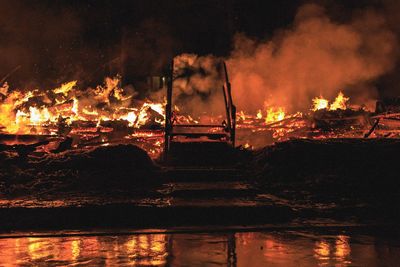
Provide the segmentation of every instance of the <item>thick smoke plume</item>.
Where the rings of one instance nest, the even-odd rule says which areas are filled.
[[[352,96],[357,94],[358,98],[353,100],[362,102],[374,94],[373,81],[393,68],[396,62],[397,40],[395,35],[387,26],[383,16],[371,10],[364,11],[347,23],[337,23],[328,17],[323,7],[313,4],[309,4],[301,7],[298,11],[292,28],[280,31],[270,40],[262,42],[250,39],[243,34],[236,35],[234,49],[228,62],[235,99],[240,109],[254,111],[266,105],[277,106],[283,106],[290,111],[309,109],[311,97],[322,95],[328,98],[333,98],[341,89]]]
[[[174,74],[175,78],[174,83],[173,98],[177,100],[177,105],[184,109],[183,111],[190,113],[196,116],[200,115],[206,111],[208,115],[214,116],[224,114],[222,94],[222,86],[223,84],[221,79],[222,73],[221,64],[221,60],[213,56],[200,57],[193,54],[182,54],[174,59]]]

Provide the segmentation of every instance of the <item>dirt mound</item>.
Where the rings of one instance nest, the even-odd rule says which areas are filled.
[[[398,159],[400,148],[400,140],[390,139],[332,139],[328,140],[293,140],[277,144],[271,147],[265,148],[255,154],[254,167],[257,173],[255,176],[260,187],[267,191],[284,198],[306,205],[313,204],[314,206],[320,203],[327,204],[331,207],[352,207],[350,211],[355,207],[366,206],[371,213],[371,206],[375,211],[384,212],[393,208],[398,211],[400,206],[396,204],[400,199],[400,166]]]
[[[1,163],[4,167],[0,173],[0,188],[2,193],[6,195],[29,195],[64,192],[79,192],[125,190],[128,191],[150,186],[157,183],[154,173],[157,169],[145,151],[134,145],[117,145],[100,147],[90,150],[72,150],[57,154],[49,154],[42,158],[21,158],[11,153],[6,154],[4,151],[1,158]]]

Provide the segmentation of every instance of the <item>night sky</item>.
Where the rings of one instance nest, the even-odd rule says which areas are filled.
[[[172,57],[181,53],[212,54],[226,57],[232,49],[234,34],[240,32],[260,40],[270,38],[278,29],[290,27],[299,6],[307,2],[296,0],[264,1],[215,0],[199,1],[176,0],[172,1],[115,1],[83,0],[79,1],[45,0],[8,1],[2,0],[0,4],[2,12],[0,19],[0,55],[2,63],[0,67],[0,78],[12,73],[7,79],[11,84],[22,87],[35,85],[52,86],[75,78],[85,85],[98,83],[106,75],[111,75],[122,71],[127,80],[158,74]],[[366,7],[384,8],[380,1],[350,0],[317,2],[327,7],[331,16],[338,20],[345,20],[358,9]]]

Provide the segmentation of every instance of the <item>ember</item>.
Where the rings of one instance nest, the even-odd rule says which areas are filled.
[[[120,85],[120,77],[110,78],[106,77],[104,85],[99,85],[95,89],[89,88],[86,91],[77,89],[77,81],[73,81],[63,84],[58,88],[42,92],[37,89],[26,92],[17,89],[10,92],[7,84],[3,85],[2,95],[0,124],[4,128],[2,132],[17,134],[24,134],[31,133],[34,129],[37,135],[45,132],[39,127],[48,128],[47,132],[53,133],[59,121],[63,120],[69,125],[77,121],[88,121],[97,122],[100,126],[102,121],[125,121],[129,122],[129,127],[139,128],[151,122],[161,125],[165,116],[162,103],[153,103],[149,101],[145,101],[141,103],[131,103],[133,95],[126,92]],[[160,118],[150,117],[149,112],[154,112],[158,114]]]
[[[138,138],[149,138],[148,143],[154,143],[153,147],[144,147],[154,158],[159,156],[162,143],[162,137],[154,139],[152,131],[162,129],[165,118],[165,103],[159,103],[146,100],[136,100],[134,94],[126,92],[120,85],[120,77],[105,79],[104,85],[99,85],[95,89],[79,90],[77,81],[73,81],[63,84],[57,88],[43,92],[37,89],[24,92],[20,90],[11,90],[8,84],[4,83],[1,91],[2,99],[0,106],[1,113],[0,118],[1,131],[6,134],[28,134],[61,136],[68,135],[79,136],[78,143],[74,142],[75,146],[99,138],[98,144],[113,142],[122,143],[131,142],[135,143]],[[357,111],[348,107],[349,98],[340,91],[335,99],[331,104],[327,99],[320,97],[313,98],[311,112],[286,113],[286,108],[269,106],[258,110],[255,115],[244,111],[237,112],[238,144],[248,148],[257,148],[276,142],[284,141],[295,138],[363,137],[373,124],[366,118],[374,116],[373,112],[363,111]],[[192,123],[197,124],[204,119],[201,116],[194,118],[189,114],[183,114],[178,106],[174,105],[174,117],[177,122],[183,124]],[[378,136],[383,126],[387,133],[387,122],[378,127],[374,127],[375,134],[367,136]],[[270,131],[273,135],[260,143],[259,138],[267,133],[264,131]],[[344,129],[339,122],[346,122],[348,128]],[[218,122],[219,117],[207,118]],[[357,119],[360,115],[363,119]],[[397,136],[392,133],[391,137]]]
[[[195,266],[290,266],[294,264],[309,266],[383,266],[396,265],[397,230],[400,222],[400,191],[398,153],[400,146],[400,101],[398,86],[400,28],[398,24],[400,6],[392,0],[338,1],[132,1],[118,0],[110,1],[14,0],[0,2],[2,13],[0,17],[0,205],[0,265],[69,266]]]

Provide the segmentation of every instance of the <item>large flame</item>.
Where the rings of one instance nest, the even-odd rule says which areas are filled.
[[[312,99],[313,105],[313,106],[312,110],[314,111],[322,109],[327,109],[329,105],[329,101],[325,99],[321,96],[322,97],[317,97]]]
[[[265,122],[268,123],[270,123],[283,120],[285,117],[285,115],[284,108],[280,107],[276,108],[268,108],[266,112]]]
[[[349,98],[344,96],[343,92],[339,92],[338,96],[336,97],[334,102],[333,103],[329,105],[329,101],[321,96],[312,99],[313,105],[312,110],[315,111],[323,109],[332,110],[330,111],[339,109],[344,110],[347,108],[347,102]]]
[[[152,155],[158,155],[162,142],[159,136],[154,136],[155,132],[147,130],[155,127],[162,126],[165,120],[165,103],[146,100],[139,100],[134,98],[134,92],[129,92],[121,87],[120,77],[105,78],[104,84],[91,88],[80,90],[78,81],[67,82],[52,90],[40,90],[36,89],[28,91],[10,89],[7,83],[0,87],[0,132],[18,134],[68,134],[79,135],[90,140],[90,134],[99,135],[103,145],[107,145],[110,140],[103,133],[123,130],[125,135],[122,135],[124,139],[145,137],[154,141],[154,146],[144,148]],[[259,133],[263,135],[262,140],[282,141],[291,138],[310,137],[308,130],[312,131],[307,121],[310,115],[299,112],[287,113],[292,108],[288,106],[280,106],[264,102],[264,107],[253,114],[242,111],[237,112],[238,129],[250,130],[251,134]],[[349,99],[341,91],[332,103],[321,96],[312,99],[312,111],[324,110],[346,110]],[[203,121],[201,117],[192,117],[187,114],[181,114],[180,108],[174,104],[173,108],[174,124],[198,124]],[[258,147],[251,140],[246,137],[238,142],[247,147]],[[222,122],[223,117],[210,118],[215,121]],[[316,130],[313,134],[317,137],[321,136]],[[127,126],[133,131],[125,131]],[[143,128],[144,131],[132,130]],[[255,143],[259,142],[255,136]],[[116,133],[117,138],[122,136]]]
[[[22,134],[29,133],[34,127],[52,124],[56,126],[59,121],[65,121],[68,125],[75,121],[92,121],[97,122],[113,120],[122,120],[127,121],[129,127],[140,127],[148,123],[150,119],[154,119],[153,123],[160,124],[164,123],[164,103],[154,103],[149,101],[134,102],[130,100],[133,96],[120,87],[120,76],[112,78],[107,77],[103,85],[99,85],[94,89],[80,90],[77,87],[77,81],[73,81],[65,83],[55,89],[46,91],[33,90],[25,92],[21,90],[15,90],[10,92],[7,82],[0,89],[0,130],[7,133]],[[151,111],[157,113],[158,117],[151,118],[148,113]]]
[[[349,99],[347,96],[346,98],[342,92],[339,92],[339,93],[335,100],[330,106],[330,110],[335,110],[340,109],[345,110],[347,108],[346,104]]]

